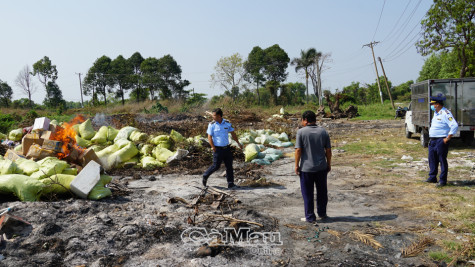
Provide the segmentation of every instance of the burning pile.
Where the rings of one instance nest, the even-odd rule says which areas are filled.
[[[22,140],[22,144],[6,151],[4,158],[0,160],[0,193],[13,193],[22,200],[29,201],[36,201],[46,193],[64,193],[70,191],[83,198],[98,199],[111,194],[107,187],[108,192],[94,193],[94,185],[101,189],[112,180],[107,175],[100,175],[101,170],[109,170],[127,165],[151,169],[162,167],[174,160],[180,160],[188,154],[187,150],[179,149],[172,153],[175,144],[184,143],[199,145],[202,141],[200,137],[186,139],[179,133],[173,130],[169,135],[150,136],[133,127],[127,126],[119,130],[109,126],[103,126],[96,132],[92,126],[91,120],[78,116],[70,122],[58,125],[47,118],[37,118],[33,126],[23,129],[15,130],[15,141]],[[92,184],[91,188],[80,188],[84,185]],[[96,167],[83,171],[92,164]],[[52,186],[56,190],[51,190]]]

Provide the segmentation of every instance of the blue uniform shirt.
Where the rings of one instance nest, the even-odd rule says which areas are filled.
[[[209,123],[208,127],[207,132],[208,135],[212,136],[212,139],[215,146],[226,146],[229,144],[228,133],[235,131],[230,122],[223,118],[221,123],[216,122],[216,121]]]
[[[451,113],[447,108],[443,107],[438,114],[435,110],[431,123],[431,126],[429,130],[429,137],[446,137],[451,134],[452,136],[457,132],[458,128],[458,124]]]

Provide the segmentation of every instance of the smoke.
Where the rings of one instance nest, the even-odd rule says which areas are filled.
[[[93,119],[94,124],[98,126],[109,126],[109,122],[108,124],[107,119],[104,113],[97,113]]]

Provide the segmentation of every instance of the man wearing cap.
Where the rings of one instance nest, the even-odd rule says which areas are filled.
[[[437,183],[437,177],[439,162],[441,166],[441,171],[437,187],[441,187],[447,185],[447,179],[448,167],[447,158],[449,142],[453,135],[457,132],[458,124],[449,110],[444,107],[444,103],[445,97],[440,96],[436,97],[431,97],[431,109],[434,113],[429,131],[429,137],[430,139],[428,152],[429,166],[430,168],[429,177],[425,182],[433,183]]]
[[[243,148],[238,139],[230,122],[222,117],[224,112],[219,108],[217,108],[212,111],[213,122],[209,123],[207,131],[208,136],[208,140],[213,150],[213,165],[207,169],[202,178],[202,184],[206,187],[209,176],[220,168],[222,162],[224,161],[226,168],[226,176],[229,189],[235,189],[239,188],[234,184],[233,165],[232,167],[233,157],[229,144],[228,133],[231,133],[233,140],[235,140],[241,149]]]

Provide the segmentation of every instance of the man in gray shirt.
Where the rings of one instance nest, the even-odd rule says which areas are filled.
[[[331,169],[331,159],[332,155],[329,135],[325,129],[316,125],[316,116],[314,112],[310,111],[305,111],[302,115],[302,124],[303,128],[299,129],[297,133],[295,149],[295,173],[300,176],[300,182],[302,195],[304,200],[305,218],[306,222],[316,222],[316,216],[314,210],[314,187],[316,187],[317,193],[316,203],[318,216],[322,219],[327,218],[326,207],[328,202],[327,187],[327,174]]]

